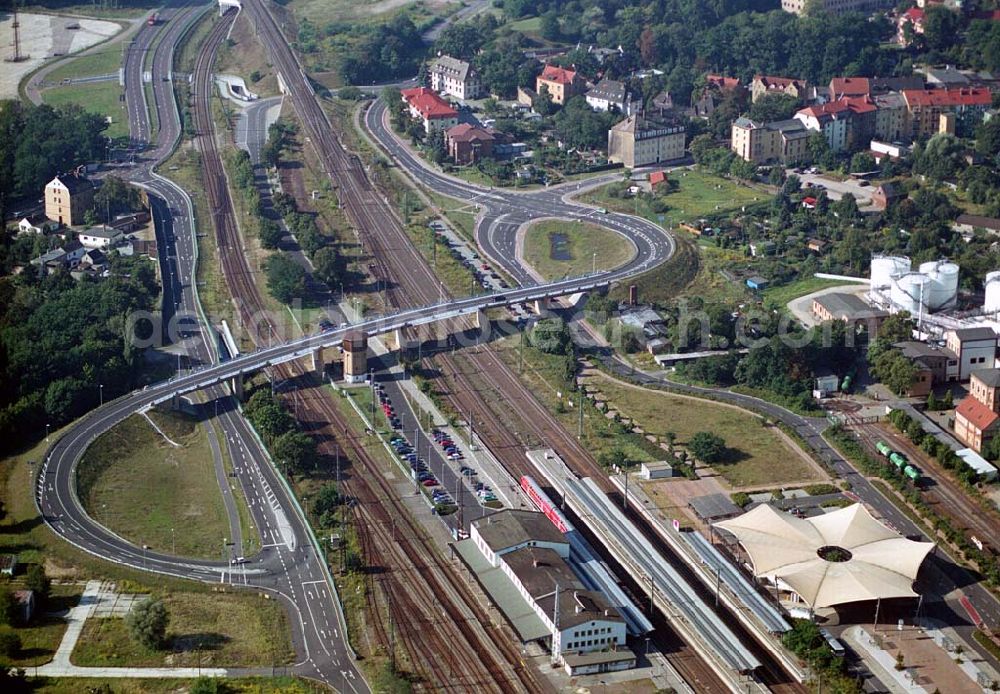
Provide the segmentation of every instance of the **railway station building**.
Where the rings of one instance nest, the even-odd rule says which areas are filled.
[[[469,539],[456,543],[455,549],[509,621],[524,642],[538,642],[558,656],[567,673],[571,676],[628,669],[636,666],[636,656],[627,646],[627,624],[620,612],[601,592],[589,589],[569,562],[570,545],[566,538],[543,513],[517,510],[505,510],[472,522]]]
[[[805,603],[812,611],[833,608],[843,604],[883,599],[917,597],[913,584],[924,560],[935,545],[930,542],[919,542],[903,537],[873,517],[863,504],[858,503],[817,517],[799,518],[765,503],[736,518],[715,523],[714,527],[734,537],[749,561],[755,577],[776,588],[785,603]]]

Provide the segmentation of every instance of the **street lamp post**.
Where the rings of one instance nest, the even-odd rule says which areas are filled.
[[[103,406],[103,384],[99,384],[100,402],[100,406]]]
[[[50,424],[47,422],[45,426],[46,426],[46,438],[45,436],[47,443],[49,440],[49,436]]]

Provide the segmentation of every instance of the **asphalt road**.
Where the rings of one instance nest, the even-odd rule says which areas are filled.
[[[534,277],[516,259],[516,238],[518,229],[527,222],[548,217],[585,221],[602,226],[618,233],[638,250],[632,260],[610,273],[617,279],[639,274],[665,261],[675,250],[674,240],[661,227],[643,218],[612,212],[602,214],[596,208],[573,202],[566,197],[591,187],[622,178],[621,172],[615,172],[588,180],[562,184],[541,190],[522,192],[478,186],[439,172],[414,155],[390,130],[386,106],[380,99],[370,105],[365,115],[365,127],[379,143],[413,179],[438,193],[481,206],[482,213],[476,227],[476,240],[482,252],[524,287],[536,284]]]
[[[248,502],[252,520],[263,546],[263,551],[243,564],[231,564],[242,553],[237,543],[220,544],[219,561],[198,561],[172,556],[161,548],[135,547],[88,518],[76,497],[73,471],[84,450],[102,432],[143,407],[133,399],[123,397],[83,417],[74,428],[51,446],[39,475],[36,500],[47,525],[71,543],[97,556],[139,569],[208,582],[240,585],[272,593],[287,609],[297,660],[291,671],[329,683],[342,691],[367,692],[368,688],[354,662],[354,654],[347,642],[340,603],[329,584],[326,568],[311,542],[307,525],[252,430],[220,385],[206,393],[214,403],[208,413],[218,412],[213,423],[223,431],[235,471],[235,480]],[[174,3],[160,12],[161,24],[155,27],[142,26],[125,56],[126,95],[132,144],[136,153],[132,167],[116,171],[149,191],[164,279],[163,324],[173,321],[189,326],[174,347],[182,353],[182,367],[216,362],[215,334],[201,322],[193,278],[196,256],[195,232],[189,198],[178,186],[156,174],[154,168],[170,154],[181,133],[172,84],[164,79],[172,74],[174,48],[191,21],[209,7],[191,8],[187,3]],[[149,145],[150,124],[142,78],[144,69],[150,69],[159,129],[156,141]],[[162,36],[150,62],[145,58],[158,35]]]

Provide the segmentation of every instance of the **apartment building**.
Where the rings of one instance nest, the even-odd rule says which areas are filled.
[[[805,101],[808,93],[808,84],[806,80],[785,77],[757,75],[752,80],[750,89],[752,102],[756,102],[766,94],[784,94],[792,96],[801,101]]]
[[[969,135],[984,118],[986,111],[992,106],[992,95],[987,88],[952,88],[923,90],[903,90],[902,95],[906,104],[910,129],[909,135],[915,139],[935,134],[941,130],[942,115],[954,114],[956,132],[961,136]]]
[[[685,156],[685,146],[686,130],[684,125],[665,121],[654,117],[648,117],[641,115],[632,115],[608,130],[608,161],[614,163],[621,163],[628,168],[632,168],[680,160]]]
[[[876,107],[867,97],[859,98],[844,97],[835,101],[809,107],[798,111],[794,117],[810,130],[823,133],[831,151],[836,152],[867,146],[875,132],[876,126]]]
[[[402,99],[407,106],[411,117],[421,120],[426,132],[430,133],[440,130],[446,130],[458,124],[458,113],[451,105],[432,90],[425,87],[418,87],[400,91]]]
[[[807,143],[810,132],[800,120],[792,119],[765,123],[753,121],[748,118],[742,117],[734,121],[731,132],[731,149],[738,156],[746,161],[758,164],[774,161],[789,164],[805,160],[807,153]]]
[[[429,72],[432,89],[437,92],[443,92],[462,100],[478,98],[482,93],[482,86],[476,71],[469,63],[443,54],[430,63]]]
[[[45,186],[44,195],[45,216],[51,220],[67,226],[82,225],[85,212],[93,205],[94,187],[92,182],[79,173],[58,174]]]

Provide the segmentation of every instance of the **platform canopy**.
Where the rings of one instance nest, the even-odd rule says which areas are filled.
[[[912,586],[922,563],[935,544],[906,539],[877,520],[860,503],[812,518],[799,518],[764,504],[738,517],[717,523],[713,526],[733,534],[749,555],[756,577],[783,581],[814,609],[859,601],[916,596]]]

